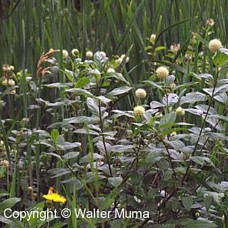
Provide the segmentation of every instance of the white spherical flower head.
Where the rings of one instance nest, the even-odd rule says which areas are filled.
[[[9,79],[8,82],[9,87],[10,86],[14,86],[15,85],[15,81],[13,79]]]
[[[151,42],[154,43],[156,39],[156,34],[151,34],[150,39]]]
[[[14,66],[12,64],[10,67],[11,72],[12,71],[14,71]]]
[[[179,43],[177,44],[172,44],[170,47],[171,51],[175,54],[177,54],[181,47]]]
[[[98,69],[94,69],[89,72],[97,79],[100,79],[101,77],[101,73]]]
[[[93,52],[91,51],[87,51],[86,53],[86,57],[91,58],[93,57]]]
[[[145,108],[142,106],[137,106],[135,107],[133,112],[134,116],[138,117],[143,116],[145,112]]]
[[[116,59],[115,61],[118,65],[122,63],[122,59],[120,58]]]
[[[135,93],[136,97],[140,99],[141,99],[145,98],[147,94],[145,90],[144,89],[140,89],[140,88],[136,90]]]
[[[8,85],[8,81],[9,80],[6,79],[2,80],[2,84],[3,86],[7,86]]]
[[[214,52],[218,51],[218,49],[222,47],[222,44],[220,40],[218,39],[212,39],[209,43],[208,47],[210,51]]]
[[[161,190],[160,193],[161,197],[165,198],[167,194],[165,190]]]
[[[110,68],[107,69],[107,73],[115,73],[116,72],[115,69],[110,67]]]
[[[169,74],[169,72],[167,68],[163,66],[159,67],[158,67],[156,71],[157,76],[160,80],[164,80]]]
[[[65,50],[62,50],[62,54],[64,59],[66,59],[68,56],[69,55],[67,50],[63,49]]]
[[[211,18],[209,19],[208,19],[206,24],[211,27],[214,26],[215,23],[213,19]]]
[[[89,72],[93,75],[100,76],[101,74],[101,72],[97,69],[93,69]]]
[[[122,63],[125,58],[125,62],[128,63],[129,61],[129,57],[127,55],[127,58],[125,54],[122,54],[120,58]]]
[[[72,49],[71,53],[73,56],[77,56],[79,54],[79,50],[77,49]]]
[[[100,54],[104,57],[106,57],[106,53],[104,51],[100,51]]]
[[[182,107],[178,107],[176,110],[176,114],[179,116],[184,116],[185,115],[185,111]]]
[[[16,94],[16,90],[14,89],[10,91],[10,94]]]

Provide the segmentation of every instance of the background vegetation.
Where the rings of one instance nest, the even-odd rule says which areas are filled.
[[[148,45],[148,39],[152,33],[157,34],[158,38],[157,42],[168,47],[173,43],[180,43],[184,48],[188,43],[190,38],[191,32],[198,32],[209,18],[213,18],[216,23],[214,30],[214,36],[219,37],[224,44],[226,44],[227,30],[226,26],[228,17],[225,11],[228,3],[223,0],[204,0],[200,1],[196,0],[155,0],[151,1],[145,0],[139,0],[131,1],[127,0],[87,1],[47,1],[43,0],[39,1],[32,1],[21,0],[15,1],[2,1],[1,37],[0,42],[1,64],[9,62],[18,69],[25,68],[34,74],[40,54],[46,51],[50,48],[59,49],[63,48],[69,50],[77,48],[85,55],[86,48],[93,50],[91,51],[104,50],[110,55],[126,53],[132,47],[130,54],[131,59],[130,68],[138,66],[135,70],[131,72],[131,77],[135,82],[147,78],[144,63],[148,57],[144,47]]]
[[[20,0],[18,1],[1,1],[0,8],[0,62],[2,66],[1,72],[0,103],[0,165],[0,225],[24,227],[150,227],[228,227],[227,196],[227,115],[228,109],[227,86],[227,48],[213,52],[208,49],[210,39],[217,38],[221,40],[223,47],[227,47],[227,31],[228,17],[226,11],[228,2],[224,0],[109,0],[88,1]],[[142,220],[126,219],[121,220],[77,219],[73,216],[66,221],[62,218],[43,221],[36,219],[19,221],[4,218],[3,211],[8,207],[19,210],[43,210],[47,208],[81,208],[107,210],[122,208],[129,210],[148,210],[151,218]],[[51,186],[68,200],[65,204],[51,201],[46,202],[42,195],[49,193]],[[159,66],[165,66],[169,71],[165,78],[155,72]],[[140,98],[135,92],[137,88],[145,88],[146,95]],[[215,24],[210,24],[209,18],[213,18]],[[87,51],[92,51],[95,55],[89,56]],[[80,52],[71,53],[76,47]],[[155,34],[156,38],[151,40],[151,34]]]

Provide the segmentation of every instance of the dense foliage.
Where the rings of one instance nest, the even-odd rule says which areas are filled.
[[[106,53],[103,48],[98,51],[90,45],[86,48],[82,46],[71,50],[62,43],[58,45],[58,37],[53,37],[56,41],[55,46],[42,54],[28,71],[23,65],[20,70],[16,70],[9,58],[2,66],[0,84],[0,211],[0,226],[35,227],[192,227],[228,227],[227,196],[228,189],[227,162],[228,145],[227,140],[228,84],[227,73],[228,51],[223,43],[212,35],[216,28],[213,19],[208,19],[198,32],[188,33],[188,40],[183,46],[179,41],[169,46],[169,42],[160,45],[163,32],[150,34],[140,46],[142,55],[135,59],[135,43],[131,45],[131,38],[127,41],[127,33],[114,46],[130,44],[124,52],[116,54],[111,48]],[[102,211],[110,216],[77,216],[78,211],[86,209],[88,211]],[[41,213],[37,216],[29,216],[33,212],[44,212],[49,210],[58,214],[47,219],[43,218]],[[139,34],[134,19],[137,15],[133,14],[127,32],[136,32],[135,39]],[[22,215],[11,217],[13,211],[29,212]],[[116,216],[115,211],[124,212],[121,217]],[[112,21],[112,14],[108,11],[106,16]],[[128,5],[129,11],[136,6],[132,3]],[[113,1],[107,1],[106,10]],[[141,8],[146,1],[142,1]],[[120,41],[126,38],[125,43]],[[67,216],[70,210],[71,216]]]

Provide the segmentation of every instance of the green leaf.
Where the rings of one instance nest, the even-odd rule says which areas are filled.
[[[88,107],[91,112],[97,115],[99,115],[99,108],[97,102],[92,98],[87,98],[87,101],[86,102]]]
[[[159,129],[161,129],[161,130],[169,126],[173,126],[171,125],[175,122],[176,118],[176,113],[174,112],[170,112],[172,113],[169,113],[163,116],[160,121],[159,125]]]
[[[122,177],[112,177],[108,178],[109,185],[110,184],[114,187],[118,187],[122,182],[123,181]]]
[[[90,123],[95,123],[99,122],[99,118],[97,116],[95,117],[79,116],[75,117],[73,117],[64,119],[64,123],[76,124],[83,123],[83,124]]]
[[[78,88],[82,88],[90,82],[90,81],[88,77],[83,77],[81,78],[76,82],[75,87]]]
[[[93,94],[90,92],[84,89],[78,88],[74,88],[66,90],[66,92],[73,93],[76,95],[83,95],[87,97],[93,97]]]
[[[163,90],[162,86],[161,86],[156,83],[152,81],[147,80],[143,82],[147,84],[148,84],[162,91],[163,91]]]
[[[193,201],[192,197],[182,197],[182,201],[183,205],[185,208],[185,209],[189,211],[190,210],[193,203]]]
[[[0,215],[0,222],[6,224],[10,225],[11,226],[15,225],[14,224],[14,222],[8,219],[3,216]]]
[[[193,156],[189,158],[191,159],[189,160],[191,160],[200,165],[205,166],[214,167],[214,165],[212,161],[209,159],[211,158],[198,156]]]
[[[186,94],[186,96],[181,97],[180,104],[180,105],[188,103],[193,103],[201,101],[205,101],[207,100],[207,96],[205,94],[198,92],[193,92]]]
[[[45,84],[44,87],[53,88],[63,88],[68,87],[68,84],[66,83],[53,83],[49,84]]]
[[[22,198],[13,197],[8,199],[7,199],[0,203],[0,213],[3,213],[5,209],[10,208],[11,208],[17,203],[22,200],[20,199]]]
[[[181,220],[183,221],[178,222],[178,225],[180,225],[186,228],[213,228],[217,227],[217,225],[213,223],[212,223],[209,221],[202,221],[198,220],[186,219]]]
[[[62,157],[66,160],[67,160],[77,157],[78,157],[79,153],[80,152],[69,152]]]
[[[124,77],[121,73],[119,73],[113,72],[115,73],[111,73],[106,77],[109,78],[116,78],[116,79],[125,83],[128,85],[130,85],[130,84]]]
[[[124,86],[122,87],[116,88],[112,90],[112,91],[107,94],[112,97],[115,96],[121,95],[129,92],[129,91],[133,88],[128,86]]]
[[[217,52],[213,59],[213,63],[218,66],[221,66],[228,62],[228,49],[224,48],[220,48]]]
[[[50,136],[51,134],[51,138],[56,144],[59,137],[59,131],[56,129],[54,129],[52,130]]]

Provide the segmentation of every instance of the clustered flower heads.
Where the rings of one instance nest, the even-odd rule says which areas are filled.
[[[147,94],[145,90],[140,88],[136,90],[135,93],[136,97],[140,99],[141,99],[145,98]]]
[[[159,67],[158,67],[156,71],[157,76],[160,80],[164,80],[169,74],[169,72],[167,68],[163,66]]]
[[[139,117],[144,115],[145,113],[145,108],[142,106],[136,106],[135,108],[134,106],[134,111],[133,112],[134,116]]]
[[[15,81],[12,79],[3,79],[2,81],[2,85],[7,86],[15,86]]]
[[[214,52],[218,51],[218,49],[222,47],[222,44],[220,40],[218,39],[212,39],[209,43],[209,45],[208,46],[210,51]]]

